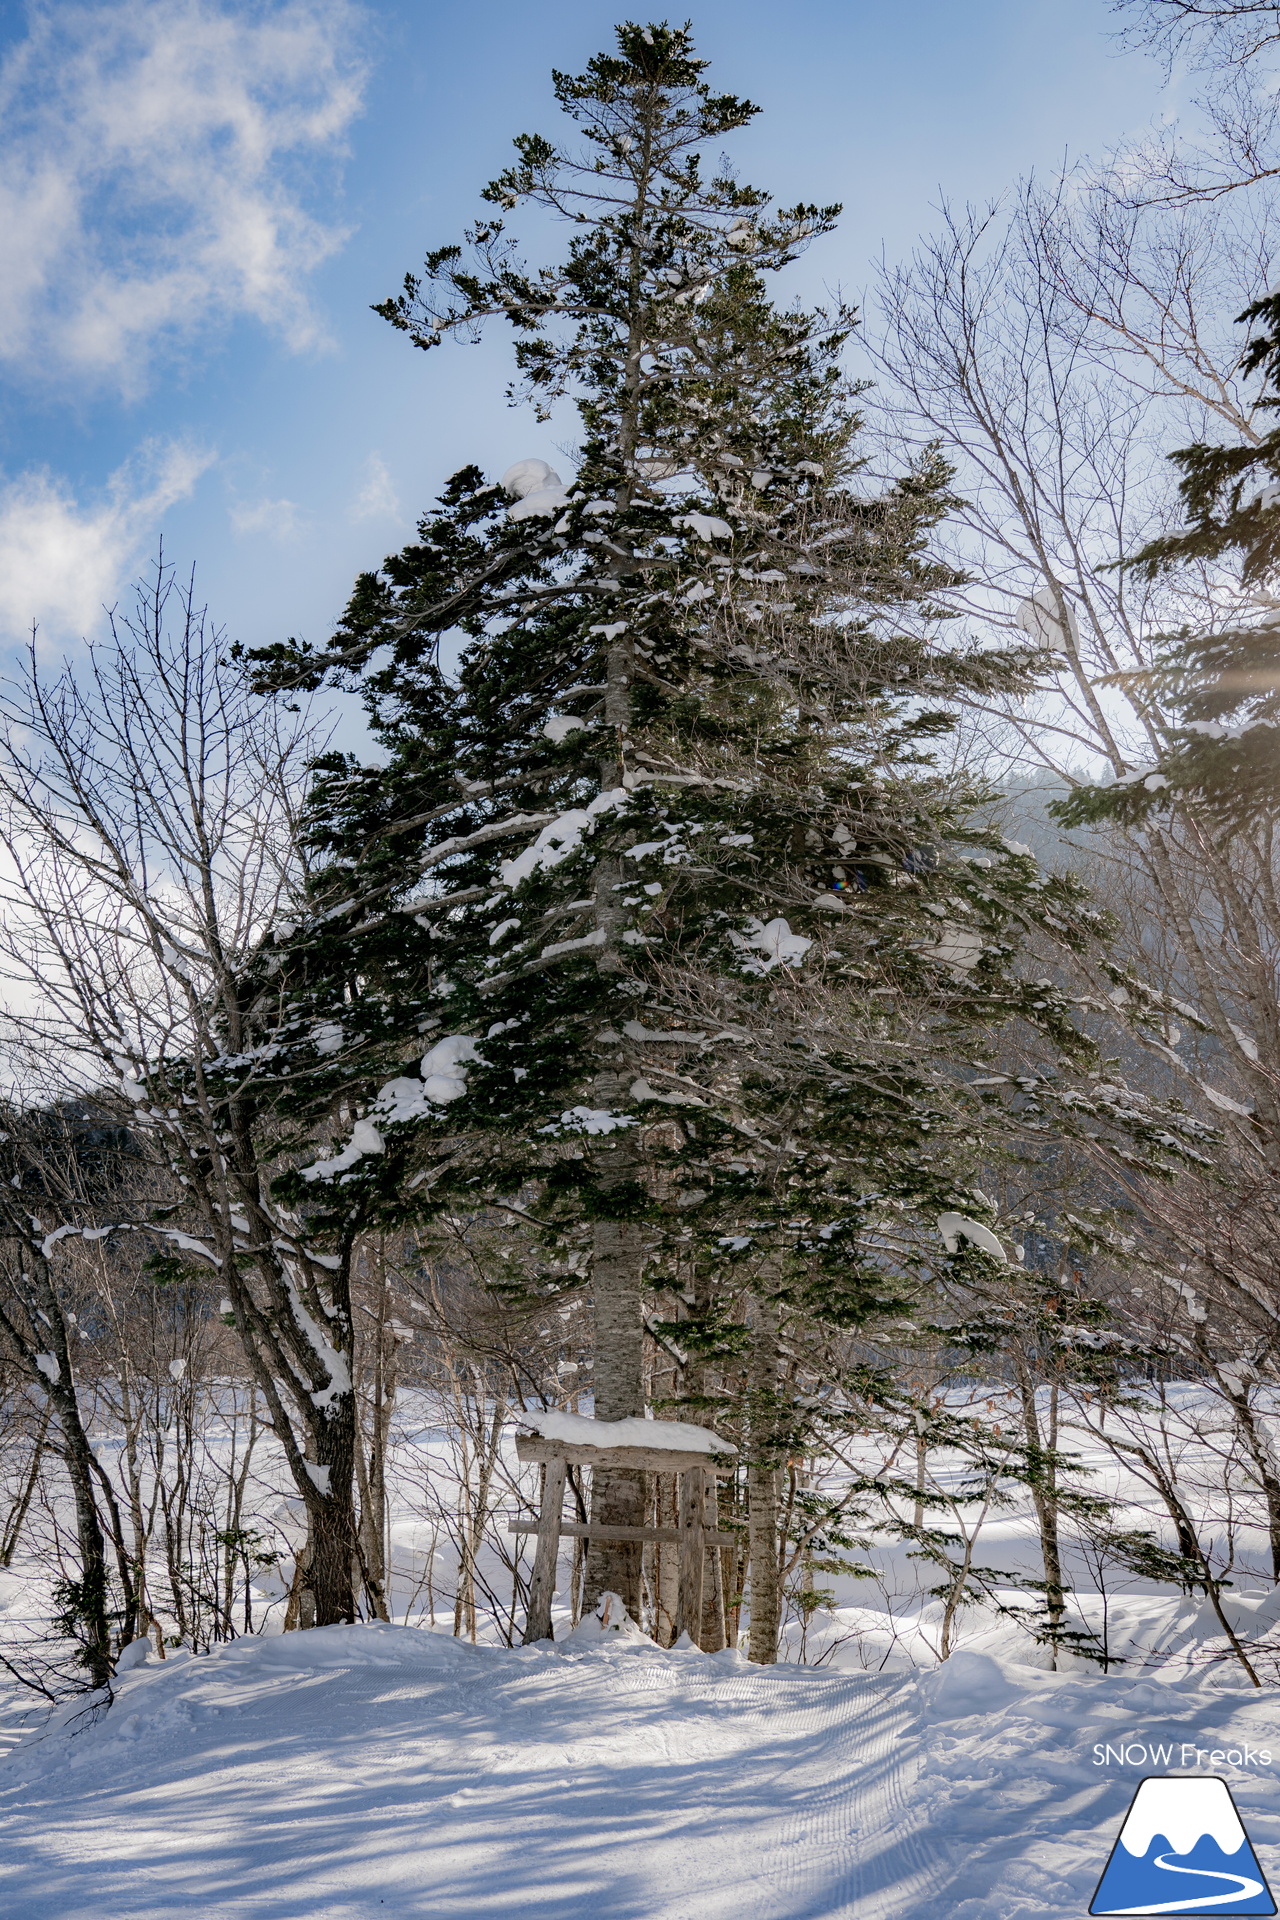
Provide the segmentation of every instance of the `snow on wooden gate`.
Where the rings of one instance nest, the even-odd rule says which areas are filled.
[[[732,1470],[737,1448],[707,1429],[684,1423],[635,1419],[607,1422],[567,1413],[535,1412],[522,1416],[515,1446],[520,1461],[546,1467],[538,1520],[509,1520],[510,1533],[537,1533],[524,1644],[552,1636],[551,1610],[560,1537],[679,1544],[677,1637],[684,1630],[696,1639],[701,1618],[705,1552],[709,1548],[735,1544],[736,1536],[706,1526],[706,1506],[710,1476]],[[681,1477],[678,1528],[614,1525],[564,1520],[563,1503],[568,1468],[570,1464],[677,1474]]]

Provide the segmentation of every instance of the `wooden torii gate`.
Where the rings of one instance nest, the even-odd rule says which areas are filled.
[[[545,1465],[545,1478],[538,1520],[509,1520],[509,1533],[537,1533],[524,1645],[552,1636],[551,1614],[559,1541],[563,1537],[633,1542],[665,1542],[679,1545],[676,1636],[687,1629],[695,1639],[701,1621],[705,1549],[736,1544],[736,1535],[708,1529],[704,1520],[709,1475],[732,1471],[737,1449],[722,1441],[706,1448],[591,1443],[593,1437],[568,1439],[548,1436],[530,1428],[517,1432],[516,1449],[520,1462]],[[614,1525],[564,1520],[563,1501],[568,1468],[569,1464],[680,1474],[679,1526],[675,1528]],[[588,1432],[597,1423],[575,1417],[574,1427]],[[599,1422],[602,1431],[615,1423]]]

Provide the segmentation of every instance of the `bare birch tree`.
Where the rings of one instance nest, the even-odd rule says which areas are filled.
[[[1049,769],[1065,791],[1093,780],[1158,781],[1152,769],[1177,726],[1150,675],[1162,631],[1270,618],[1222,565],[1146,579],[1115,565],[1171,525],[1177,506],[1168,449],[1204,431],[1257,437],[1253,398],[1238,374],[1242,342],[1233,318],[1271,279],[1278,227],[1264,197],[1242,189],[1224,206],[1143,202],[1130,171],[1048,191],[1028,187],[1008,213],[951,215],[907,267],[886,275],[879,363],[925,439],[939,440],[958,465],[958,541],[972,577],[956,604],[979,628],[1031,632],[1053,649],[1053,666],[1038,700],[973,703],[982,748],[1014,768]],[[1261,817],[1228,837],[1194,804],[1177,804],[1133,829],[1090,844],[1126,873],[1145,906],[1130,927],[1135,990],[1173,993],[1189,1016],[1150,1044],[1178,1093],[1225,1129],[1224,1165],[1273,1169],[1280,1154],[1280,1027],[1276,957],[1280,950],[1272,822]],[[1163,972],[1153,935],[1161,922],[1170,930]]]
[[[51,1077],[88,1091],[142,1143],[165,1190],[162,1205],[112,1225],[145,1229],[183,1270],[216,1277],[306,1513],[311,1535],[309,1580],[318,1624],[354,1617],[353,1560],[360,1554],[355,1522],[350,1263],[355,1224],[330,1252],[309,1245],[305,1218],[272,1197],[273,1173],[307,1150],[310,1134],[285,1114],[304,1105],[308,1070],[342,1044],[340,1023],[293,1020],[287,998],[273,986],[272,938],[305,881],[293,825],[305,778],[308,735],[284,710],[251,696],[194,598],[163,566],[77,667],[50,677],[32,647],[23,675],[0,692],[0,840],[5,864],[0,961],[9,992],[6,1024],[15,1070],[29,1086]],[[45,1233],[47,1259],[78,1226],[67,1218]]]

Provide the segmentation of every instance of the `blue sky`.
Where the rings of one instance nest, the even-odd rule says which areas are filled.
[[[49,651],[71,649],[157,548],[196,575],[216,619],[250,646],[294,633],[322,639],[359,571],[401,543],[446,475],[471,459],[496,472],[529,453],[564,465],[564,434],[506,406],[507,341],[418,353],[369,311],[432,246],[457,237],[519,130],[558,132],[548,71],[579,68],[609,37],[620,8],[597,0],[468,0],[261,0],[132,0],[27,6],[0,3],[0,645],[16,643],[36,619]],[[702,0],[692,23],[718,86],[751,96],[765,111],[729,148],[740,173],[780,197],[844,201],[843,227],[792,271],[795,292],[861,291],[879,252],[900,258],[932,223],[938,198],[987,200],[1025,172],[1103,149],[1177,107],[1149,59],[1117,52],[1108,0]]]

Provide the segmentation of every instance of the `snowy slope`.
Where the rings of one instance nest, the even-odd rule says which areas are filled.
[[[870,1676],[801,1668],[751,1669],[734,1652],[712,1657],[612,1642],[509,1651],[419,1630],[375,1625],[236,1642],[206,1657],[146,1664],[125,1675],[109,1713],[28,1735],[0,1765],[0,1908],[25,1920],[163,1920],[192,1911],[216,1920],[365,1920],[371,1916],[529,1916],[539,1920],[809,1920],[847,1914],[861,1920],[1062,1920],[1083,1912],[1142,1771],[1093,1765],[1093,1742],[1160,1738],[1280,1750],[1280,1697],[1192,1679],[1165,1685],[1075,1672],[1059,1676],[962,1651],[940,1672]],[[1280,1866],[1275,1769],[1224,1768],[1267,1873]]]

